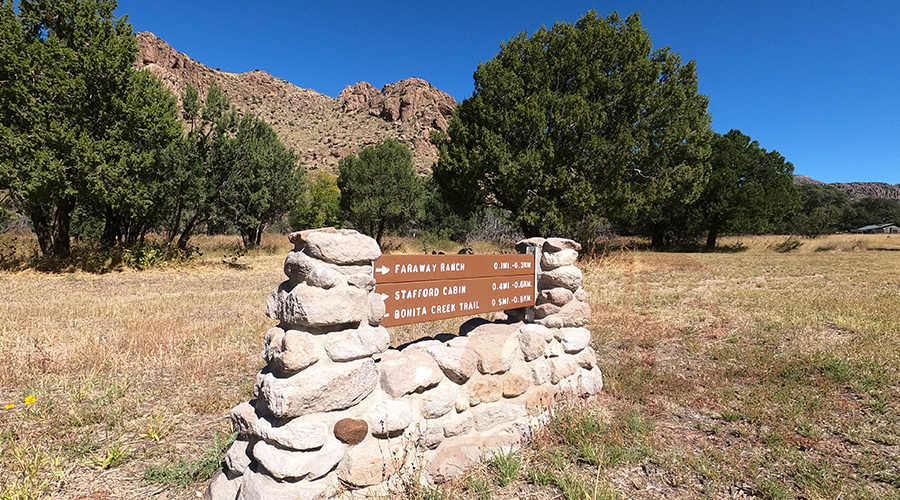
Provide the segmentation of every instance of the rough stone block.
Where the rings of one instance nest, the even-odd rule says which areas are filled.
[[[328,426],[314,415],[285,420],[261,418],[257,421],[255,429],[256,435],[283,448],[298,450],[310,450],[322,447],[326,440],[328,433]]]
[[[325,289],[329,289],[347,282],[344,275],[335,269],[326,267],[319,267],[312,270],[307,276],[305,281],[308,285]]]
[[[551,369],[550,364],[547,358],[541,357],[529,363],[529,365],[532,371],[532,378],[534,385],[543,385],[549,383],[551,378]]]
[[[444,436],[448,438],[467,434],[474,428],[474,417],[471,411],[464,411],[464,412],[451,415],[444,419],[443,420],[443,428]]]
[[[530,381],[517,373],[509,372],[503,375],[502,395],[506,398],[512,398],[518,396],[526,391],[531,385]]]
[[[484,405],[473,410],[474,420],[474,427],[476,431],[484,432],[499,425],[511,423],[517,419],[526,416],[526,412],[525,408],[519,405],[505,402],[498,402]]]
[[[368,413],[367,420],[373,435],[380,436],[392,436],[400,433],[412,424],[413,412],[411,405],[407,402],[403,400],[387,400],[378,404]]]
[[[543,252],[558,252],[563,250],[570,249],[577,251],[580,251],[582,247],[581,244],[570,239],[560,238],[548,238],[543,244]]]
[[[594,349],[589,346],[574,356],[573,355],[573,359],[584,369],[589,370],[597,366],[597,358]]]
[[[348,285],[358,288],[370,293],[375,290],[376,281],[373,276],[365,274],[356,274],[347,277],[347,281]]]
[[[553,314],[557,313],[561,310],[560,306],[547,302],[534,307],[535,318],[540,319],[544,318]]]
[[[543,252],[541,258],[541,269],[544,271],[549,271],[563,266],[574,265],[578,257],[578,251],[568,248],[554,252]]]
[[[515,244],[515,248],[518,253],[523,254],[527,253],[527,249],[530,247],[533,247],[539,250],[545,245],[546,239],[539,237],[534,237],[521,240]]]
[[[465,385],[467,391],[468,401],[471,406],[476,406],[485,403],[497,401],[501,398],[502,394],[503,384],[502,377],[498,376],[484,375],[479,374],[471,378]]]
[[[242,476],[230,474],[220,470],[211,478],[210,483],[203,496],[203,500],[236,500],[242,480]]]
[[[440,345],[426,348],[425,351],[433,357],[446,377],[459,384],[464,384],[472,375],[476,371],[478,364],[478,355],[473,351],[465,347],[455,347]]]
[[[398,354],[385,357],[379,364],[380,376],[382,389],[392,397],[398,397],[437,385],[443,378],[443,372],[431,355],[419,351],[406,354]]]
[[[521,397],[527,414],[530,416],[537,416],[542,414],[550,409],[554,403],[555,399],[556,389],[552,386],[543,386],[539,387],[532,387]]]
[[[430,390],[425,393],[422,398],[422,415],[428,419],[434,419],[442,416],[454,409],[459,390],[458,386],[445,382]]]
[[[378,376],[375,362],[371,359],[358,361],[320,368],[312,377],[305,372],[286,378],[279,378],[270,372],[266,373],[261,372],[257,377],[258,392],[267,409],[277,418],[291,418],[312,413],[342,410],[357,404],[371,392],[377,384]]]
[[[325,479],[311,482],[307,481],[292,482],[288,481],[280,481],[263,472],[254,473],[249,470],[243,477],[238,495],[237,500],[322,500],[333,497],[337,492],[338,486],[335,482]]]
[[[580,369],[579,365],[569,356],[552,357],[549,361],[551,369],[551,382],[554,384],[559,384],[561,380],[578,372]]]
[[[384,352],[390,347],[390,333],[383,327],[362,326],[358,328],[349,329],[329,334],[325,337],[324,347],[328,355],[333,361],[342,362],[371,357],[375,354]]]
[[[455,478],[471,468],[481,460],[481,451],[482,439],[475,437],[457,437],[444,440],[437,449],[434,457],[428,467],[429,476],[432,482],[440,484]]]
[[[538,305],[549,303],[561,307],[570,302],[575,298],[573,292],[565,288],[557,287],[539,291],[536,301]]]
[[[375,240],[354,230],[342,229],[336,233],[324,232],[316,232],[307,235],[305,239],[306,246],[304,251],[309,255],[327,262],[339,265],[352,265],[369,263],[378,259],[381,255],[381,250]]]
[[[526,361],[531,361],[543,355],[546,348],[546,338],[544,334],[533,329],[527,330],[523,327],[517,334],[520,349],[522,352]]]
[[[248,454],[248,449],[249,441],[245,439],[241,439],[235,441],[226,453],[225,458],[225,465],[229,471],[235,475],[242,475],[249,466],[251,462],[251,458]]]
[[[495,324],[489,324],[478,328],[469,334],[469,341],[465,346],[478,354],[478,370],[485,374],[496,374],[503,373],[509,370],[518,350],[519,342],[515,335],[519,328],[517,325]]]
[[[274,326],[266,334],[264,344],[263,358],[267,363],[271,370],[286,375],[291,375],[301,371],[316,363],[322,356],[321,349],[309,333],[297,330],[284,330]]]
[[[430,450],[436,449],[445,438],[443,428],[439,420],[431,420],[427,422],[424,431],[419,438],[418,445]]]
[[[591,338],[590,332],[584,328],[561,328],[554,331],[554,336],[561,344],[565,352],[571,354],[577,353],[581,351],[589,345]]]
[[[255,426],[259,418],[255,407],[256,401],[244,402],[239,404],[232,409],[230,414],[233,428],[242,437],[251,435],[255,433]]]
[[[553,358],[561,356],[565,354],[565,351],[560,342],[554,338],[546,346],[545,357],[549,358]]]
[[[271,318],[292,325],[317,327],[347,324],[356,324],[368,319],[369,313],[368,295],[365,291],[347,285],[335,287],[327,290],[302,283],[295,286],[286,281],[270,294],[267,303],[267,315]]]
[[[567,265],[548,271],[541,273],[538,285],[539,289],[547,289],[561,287],[574,292],[582,286],[583,276],[582,271],[577,267],[573,265]]]
[[[405,464],[406,454],[398,446],[390,447],[386,441],[371,439],[347,450],[344,458],[338,466],[337,475],[342,482],[355,488],[362,488],[378,484],[386,480]]]
[[[386,316],[386,307],[384,299],[380,294],[370,293],[368,298],[369,300],[369,308],[368,321],[370,325],[379,325]]]
[[[305,452],[282,449],[261,439],[252,448],[252,453],[257,462],[276,479],[287,479],[291,480],[304,479],[315,480],[325,475],[334,468],[340,462],[344,455],[344,446],[336,440],[332,440],[319,450],[310,452]]]

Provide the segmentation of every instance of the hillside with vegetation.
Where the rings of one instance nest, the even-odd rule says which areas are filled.
[[[153,33],[141,32],[136,35],[139,49],[134,65],[137,69],[148,68],[180,99],[189,84],[200,90],[200,95],[203,99],[210,82],[214,81],[239,110],[252,113],[265,121],[274,129],[285,145],[297,152],[304,167],[310,170],[323,170],[336,175],[338,160],[350,154],[357,154],[363,149],[389,138],[398,139],[412,150],[417,171],[422,173],[430,171],[437,158],[436,149],[429,141],[430,130],[445,130],[456,103],[452,97],[422,79],[410,78],[376,89],[366,82],[351,84],[336,98],[302,88],[259,69],[245,73],[231,73],[210,68],[179,52]]]

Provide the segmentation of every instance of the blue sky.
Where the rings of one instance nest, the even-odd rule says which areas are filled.
[[[493,58],[502,42],[524,31],[530,33],[559,21],[573,23],[593,8],[603,17],[616,10],[623,16],[638,11],[656,47],[669,46],[685,60],[697,60],[701,93],[709,96],[714,129],[722,134],[736,127],[769,150],[777,150],[795,165],[795,172],[826,182],[877,181],[900,184],[900,3],[896,0],[800,0],[596,1],[562,0],[391,2],[336,0],[328,1],[120,0],[117,15],[128,14],[136,31],[152,31],[176,49],[209,66],[236,73],[261,69],[296,85],[336,97],[345,86],[364,80],[377,87],[409,77],[421,77],[461,101],[473,93],[472,75],[479,63]]]

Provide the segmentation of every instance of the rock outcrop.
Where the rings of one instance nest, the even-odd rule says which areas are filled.
[[[189,84],[193,85],[204,99],[211,79],[218,84],[239,110],[256,114],[271,125],[285,144],[298,152],[305,167],[312,170],[320,169],[335,173],[338,161],[346,155],[354,154],[389,137],[397,138],[412,149],[417,170],[426,173],[436,160],[436,149],[428,141],[430,130],[445,130],[456,103],[452,97],[418,78],[410,78],[386,85],[380,91],[364,81],[346,88],[336,99],[309,89],[303,89],[259,69],[243,73],[232,73],[210,68],[177,51],[151,32],[137,33],[139,49],[134,66],[139,69],[147,68],[180,98]]]

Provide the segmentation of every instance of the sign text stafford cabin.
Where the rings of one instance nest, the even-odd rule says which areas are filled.
[[[374,262],[375,290],[385,300],[386,312],[382,326],[394,326],[516,308],[534,305],[535,293],[535,256],[528,254],[508,255],[384,255]]]

